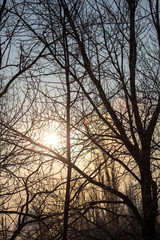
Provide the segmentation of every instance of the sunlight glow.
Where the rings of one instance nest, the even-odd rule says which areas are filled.
[[[57,147],[59,140],[58,135],[57,137],[56,133],[45,133],[43,139],[44,144],[50,147],[55,148]]]

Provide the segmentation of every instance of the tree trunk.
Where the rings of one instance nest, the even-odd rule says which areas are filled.
[[[144,219],[142,227],[142,240],[156,240],[156,236],[155,225],[155,219],[153,222],[152,218],[148,219],[150,218],[145,218],[147,219]]]
[[[142,239],[145,240],[156,240],[156,231],[155,229],[157,212],[158,208],[157,197],[157,189],[156,184],[152,179],[150,169],[150,161],[146,161],[149,159],[143,159],[143,168],[141,171],[141,183],[142,199],[143,213],[142,232]]]

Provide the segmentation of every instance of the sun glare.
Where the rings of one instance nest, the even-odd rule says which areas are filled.
[[[55,147],[53,148],[57,147],[58,143],[58,139],[59,140],[57,135],[54,133],[50,133],[48,134],[46,133],[43,138],[43,140],[44,144],[50,147]]]

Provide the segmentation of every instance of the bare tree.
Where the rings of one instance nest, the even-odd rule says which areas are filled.
[[[32,128],[32,124],[29,126],[26,120],[28,111],[32,109],[33,99],[30,98],[29,83],[27,76],[32,76],[31,71],[39,72],[38,61],[47,47],[37,48],[36,42],[30,41],[27,34],[24,30],[24,25],[20,18],[23,14],[25,4],[18,1],[6,1],[4,0],[0,6],[0,29],[1,33],[0,40],[0,200],[0,222],[1,226],[0,231],[1,239],[15,239],[26,225],[33,224],[49,217],[45,212],[38,214],[32,210],[32,206],[36,205],[39,198],[53,194],[56,188],[58,187],[54,186],[49,190],[45,188],[45,183],[42,187],[42,182],[46,182],[44,166],[48,159],[37,158],[32,152],[27,152],[26,147],[28,144],[24,147],[24,142],[20,135],[19,138],[16,132],[11,132],[8,127],[9,126],[15,129],[22,128],[25,135],[28,130]],[[16,9],[19,5],[19,17],[16,13]],[[19,149],[18,142],[21,141],[21,146]],[[54,218],[54,213],[49,215]],[[36,65],[36,71],[32,66]],[[51,178],[51,174],[48,174],[48,178]],[[32,132],[33,136],[36,132]]]
[[[62,0],[52,1],[48,0],[23,4],[23,15],[19,14],[22,7],[16,6],[15,11],[22,23],[22,28],[29,32],[28,37],[32,45],[35,41],[38,51],[45,49],[45,55],[40,55],[43,60],[41,68],[34,64],[37,75],[32,73],[32,82],[30,82],[30,93],[27,97],[33,105],[29,110],[30,116],[27,122],[25,131],[16,129],[17,125],[3,124],[8,131],[15,134],[22,142],[18,141],[18,147],[38,156],[46,156],[53,162],[60,161],[62,166],[67,165],[68,169],[72,169],[72,184],[69,176],[68,194],[69,198],[65,201],[66,227],[64,239],[73,239],[73,234],[77,231],[88,239],[100,239],[99,233],[93,235],[93,230],[102,229],[104,234],[106,230],[108,239],[125,239],[125,235],[131,239],[139,239],[139,234],[143,240],[156,240],[155,224],[158,216],[159,180],[159,136],[157,130],[159,123],[160,104],[159,91],[159,60],[160,44],[159,1],[141,1],[135,0],[113,1],[96,0],[92,1],[82,1],[78,0],[72,1]],[[68,136],[67,141],[58,149],[46,146],[38,141],[38,134],[49,121],[59,123],[61,130],[61,135],[66,139],[64,131],[68,122]],[[117,219],[113,215],[121,219],[120,234],[108,228],[111,217],[115,224]],[[66,93],[70,94],[69,108],[70,122],[66,117]],[[23,45],[20,51],[28,53],[31,48],[29,44],[25,50]],[[72,153],[72,159],[67,160],[67,150]],[[67,77],[69,81],[69,87],[68,92],[66,87]],[[88,234],[85,223],[91,230]],[[126,221],[130,227],[126,228]],[[102,216],[105,216],[101,225]],[[136,228],[132,225],[137,222]],[[65,38],[63,36],[65,26]],[[131,185],[133,191],[129,191]]]

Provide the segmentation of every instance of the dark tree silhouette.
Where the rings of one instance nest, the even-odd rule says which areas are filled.
[[[32,155],[27,158],[31,161],[35,158],[39,158],[39,164],[43,165],[46,158],[50,167],[57,162],[61,162],[63,177],[59,181],[59,186],[66,184],[66,194],[58,188],[53,190],[63,200],[56,203],[62,202],[61,217],[64,213],[64,222],[60,216],[57,221],[46,212],[47,221],[43,221],[49,229],[51,238],[60,239],[133,239],[156,240],[156,227],[158,216],[159,182],[159,135],[160,91],[159,77],[160,51],[160,12],[159,1],[122,0],[116,1],[96,0],[90,1],[49,0],[28,2],[14,6],[15,14],[21,23],[21,28],[27,36],[20,45],[20,55],[24,55],[19,63],[20,71],[29,70],[25,76],[28,80],[26,102],[31,104],[29,109],[13,124],[4,117],[2,126],[9,133],[7,140],[10,144],[26,151]],[[40,142],[40,135],[45,126],[54,122],[58,125],[57,130],[61,136],[61,144],[57,149]],[[40,211],[52,197],[51,193],[49,198],[42,200],[41,208],[39,203],[34,204]],[[39,180],[43,186],[47,186],[41,177],[47,178],[46,172],[40,173]],[[26,58],[34,55],[34,50],[37,54],[31,63],[27,64]],[[2,95],[8,90],[13,80],[3,88]],[[58,222],[60,227],[58,234],[52,232]],[[21,205],[21,214],[29,214],[25,210]],[[20,121],[23,123],[21,128],[17,128]],[[68,170],[68,179],[65,169],[66,165]],[[22,227],[19,232],[24,232]],[[12,134],[16,137],[12,140]],[[19,76],[15,75],[15,80]],[[112,227],[116,225],[116,230]]]

